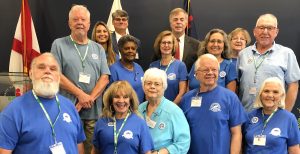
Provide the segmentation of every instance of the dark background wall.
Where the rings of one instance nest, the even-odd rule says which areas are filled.
[[[192,0],[191,5],[199,37],[198,39],[202,40],[207,32],[213,28],[220,28],[224,30],[228,33],[236,27],[242,27],[247,29],[251,34],[253,39],[252,31],[257,19],[260,14],[268,13],[272,13],[278,18],[280,31],[278,36],[276,42],[289,47],[293,49],[299,60],[300,56],[300,28],[300,0],[290,0],[286,1],[282,0],[225,0]],[[54,39],[68,35],[70,32],[67,24],[68,16],[68,12],[72,4],[83,4],[87,6],[91,13],[91,29],[96,21],[100,20],[107,21],[113,0],[28,0],[36,30],[41,52],[49,51],[52,43]],[[153,51],[152,47],[156,35],[163,30],[169,29],[168,17],[169,11],[176,7],[183,7],[183,0],[122,0],[122,7],[128,12],[130,17],[129,24],[129,29],[131,34],[139,38],[142,42],[141,56],[143,68],[147,68],[150,62]],[[0,7],[1,12],[0,19],[0,72],[8,71],[9,57],[16,26],[20,12],[21,0],[0,0]],[[299,99],[296,106],[300,106]],[[295,107],[293,112],[297,113]]]

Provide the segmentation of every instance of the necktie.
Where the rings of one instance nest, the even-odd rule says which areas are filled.
[[[175,59],[181,60],[180,59],[180,44],[179,46],[180,39],[177,38],[177,47],[175,49],[175,57],[174,55]]]

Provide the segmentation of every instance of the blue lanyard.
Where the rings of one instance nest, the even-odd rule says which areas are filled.
[[[51,127],[52,131],[52,135],[54,139],[55,143],[57,143],[56,136],[54,128],[57,121],[61,112],[60,103],[58,98],[57,95],[55,95],[57,104],[58,106],[59,112],[55,119],[54,123],[52,123],[52,122],[49,115],[45,109],[42,103],[35,93],[33,89],[32,91],[33,95],[39,104],[43,111]]]

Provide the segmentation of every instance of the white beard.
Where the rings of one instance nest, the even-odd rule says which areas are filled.
[[[42,81],[42,79],[38,80],[32,80],[33,88],[34,92],[39,96],[48,97],[52,97],[56,95],[56,94],[59,90],[59,82],[46,82]]]

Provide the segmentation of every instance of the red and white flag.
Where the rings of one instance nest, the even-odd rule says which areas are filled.
[[[35,30],[31,15],[29,6],[27,0],[22,0],[21,11],[18,21],[13,41],[13,43],[11,52],[9,68],[9,72],[21,73],[28,74],[30,67],[31,61],[40,54],[39,44],[37,39]],[[16,91],[20,91],[21,95],[23,92],[23,88],[18,87],[17,88],[15,84]],[[19,82],[17,81],[11,81],[14,83]],[[19,80],[17,79],[12,79],[15,80]],[[20,88],[19,90],[17,89]]]

